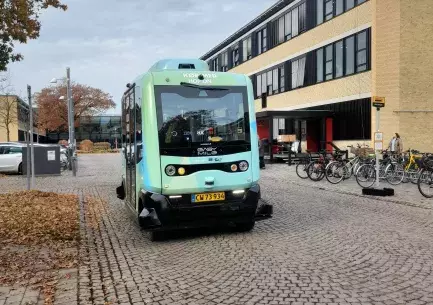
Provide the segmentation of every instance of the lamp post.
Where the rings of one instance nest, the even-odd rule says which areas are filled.
[[[76,176],[76,166],[75,159],[76,159],[75,152],[75,140],[74,117],[74,113],[72,97],[71,83],[70,78],[70,69],[71,68],[67,67],[66,72],[66,78],[53,78],[49,83],[56,83],[59,81],[66,81],[67,89],[67,96],[68,114],[68,118],[69,140],[69,149],[70,153],[73,176]],[[63,95],[60,99],[64,99]]]

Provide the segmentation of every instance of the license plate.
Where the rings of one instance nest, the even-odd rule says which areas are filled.
[[[191,202],[201,202],[218,201],[225,200],[225,193],[223,192],[216,192],[214,193],[210,193],[192,194]]]

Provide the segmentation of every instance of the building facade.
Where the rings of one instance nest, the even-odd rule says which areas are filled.
[[[9,141],[14,142],[19,141],[23,142],[26,141],[26,132],[29,128],[29,105],[22,100],[18,95],[0,95],[0,142],[4,142]],[[33,138],[34,142],[44,142],[46,135],[44,131],[39,129],[36,127],[37,113],[37,109],[33,109],[34,124],[33,129]]]
[[[77,144],[84,140],[90,140],[93,142],[109,142],[113,148],[119,147],[121,139],[121,115],[100,115],[98,116],[83,116],[78,119],[75,130],[75,136]],[[50,132],[47,134],[49,143],[57,143],[61,140],[68,140],[69,135],[67,131],[63,132]]]
[[[433,6],[430,0],[281,0],[200,58],[208,62],[210,69],[214,71],[227,71],[246,74],[251,78],[254,86],[259,137],[275,140],[279,134],[296,134],[296,138],[302,140],[301,148],[316,151],[331,147],[327,143],[332,142],[342,149],[351,144],[368,144],[372,148],[376,124],[376,109],[372,108],[371,97],[376,96],[386,97],[386,106],[380,110],[380,129],[384,134],[384,148],[395,134],[399,132],[404,144],[404,149],[412,148],[424,151],[433,151],[433,86],[429,85],[433,67],[433,17]]]

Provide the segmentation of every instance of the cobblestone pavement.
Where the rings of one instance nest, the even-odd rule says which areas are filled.
[[[121,201],[116,198],[115,191],[119,179],[120,155],[80,155],[80,166],[77,178],[69,178],[69,173],[61,177],[38,178],[36,186],[41,189],[78,193],[85,199],[81,205],[88,213],[81,212],[83,244],[80,250],[81,262],[78,274],[78,304],[321,304],[433,304],[433,213],[426,202],[422,202],[412,196],[397,197],[390,201],[348,194],[356,190],[344,190],[317,184],[312,186],[306,181],[301,181],[287,165],[268,165],[262,172],[263,199],[274,205],[274,218],[258,223],[251,233],[237,233],[226,231],[195,230],[173,235],[163,242],[151,242],[147,233],[141,231],[128,215]],[[0,180],[1,190],[25,188],[25,180],[19,176]],[[86,205],[87,195],[98,199],[97,205]],[[98,226],[83,225],[99,218]],[[56,304],[73,304],[60,300],[56,300]],[[0,305],[5,302],[0,289]]]

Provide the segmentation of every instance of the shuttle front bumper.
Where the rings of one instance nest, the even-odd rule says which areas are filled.
[[[148,193],[144,194],[144,207],[139,216],[140,225],[145,229],[152,230],[157,230],[183,228],[206,227],[218,225],[246,223],[254,220],[258,221],[271,218],[273,213],[273,206],[262,202],[260,199],[260,187],[257,185],[246,190],[242,195],[234,195],[230,192],[226,192],[225,200],[221,201],[205,202],[196,203],[191,201],[191,194],[186,194],[182,195],[177,198],[171,198],[165,195]]]

